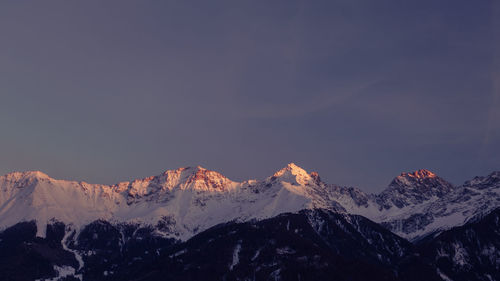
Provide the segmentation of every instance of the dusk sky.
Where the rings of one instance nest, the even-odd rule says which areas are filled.
[[[368,192],[378,192],[400,173],[425,168],[456,184],[500,169],[500,1],[336,1],[4,1],[0,3],[0,174],[28,170],[41,170],[52,177],[107,184],[159,174],[168,169],[198,165],[218,171],[233,180],[260,179],[271,175],[291,161],[309,171],[317,171],[326,182],[359,187]]]

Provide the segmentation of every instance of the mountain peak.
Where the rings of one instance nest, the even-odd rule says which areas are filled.
[[[412,173],[403,173],[399,176],[414,178],[420,179],[427,178],[434,178],[438,177],[432,172],[428,170],[424,169],[420,169],[420,170],[415,171]]]
[[[184,167],[173,170],[166,170],[163,174],[123,183],[128,192],[127,204],[131,204],[138,201],[141,197],[154,195],[157,196],[163,196],[164,192],[169,192],[173,190],[190,190],[214,192],[219,192],[226,191],[234,187],[234,182],[217,172],[206,169],[200,166],[194,167]]]
[[[2,176],[6,179],[10,181],[16,181],[30,179],[46,179],[50,178],[48,175],[40,171],[26,171],[22,172],[13,172]]]
[[[500,171],[495,171],[490,174],[486,176],[478,176],[464,183],[464,186],[479,189],[483,189],[493,187],[500,187]]]
[[[450,183],[439,177],[435,174],[425,169],[421,169],[414,172],[405,173],[401,173],[401,175],[393,179],[388,188],[379,195],[380,201],[386,207],[390,207],[390,202],[400,208],[412,204],[418,204],[436,197],[440,198],[444,196],[454,189],[454,186]]]
[[[289,173],[293,174],[294,175],[308,175],[307,171],[306,171],[302,168],[296,165],[296,164],[292,162],[288,164],[283,168],[274,173],[273,177],[281,177],[286,174]]]
[[[199,165],[195,167],[191,167],[189,168],[194,169],[198,171],[202,171],[207,170],[207,169]]]
[[[193,172],[206,170],[208,170],[203,167],[198,165],[199,166],[189,166],[178,168],[174,170],[167,170],[163,173],[166,174],[172,172],[182,172],[184,171],[189,172]]]
[[[430,189],[442,189],[446,190],[451,189],[452,185],[438,176],[432,172],[424,169],[422,169],[412,172],[402,173],[398,176],[391,182],[390,187],[399,187],[407,189],[425,190]]]
[[[312,179],[311,175],[308,174],[307,171],[293,163],[289,163],[287,166],[274,173],[272,177],[270,178],[273,180],[278,179],[282,181],[303,185],[310,183]]]
[[[202,190],[217,190],[221,191],[227,189],[232,183],[232,181],[223,175],[218,172],[206,169],[200,166],[194,167],[188,167],[183,170],[188,173],[185,182],[186,187],[190,186],[195,189]]]

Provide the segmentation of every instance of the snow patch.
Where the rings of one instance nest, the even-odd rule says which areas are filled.
[[[232,262],[230,266],[229,265],[229,270],[232,271],[235,265],[236,266],[239,262],[239,253],[241,249],[241,241],[239,241],[237,245],[235,247],[233,251]]]
[[[278,248],[276,249],[276,253],[280,255],[285,255],[294,254],[297,252],[291,248],[287,246],[288,247]]]
[[[78,251],[71,249],[68,246],[68,240],[70,236],[71,236],[75,237],[77,234],[77,230],[72,229],[69,225],[65,229],[65,234],[62,240],[61,239],[61,244],[64,250],[68,251],[74,254],[75,258],[78,262],[79,266],[78,270],[82,269],[84,265],[84,262],[82,257],[78,252]]]
[[[171,255],[168,256],[171,258],[175,257],[185,254],[187,251],[187,249],[182,249],[184,250],[181,250]]]
[[[447,276],[438,268],[437,271],[438,275],[445,281],[453,281],[452,279]]]
[[[64,279],[64,278],[72,276],[80,280],[84,280],[82,274],[75,274],[75,270],[73,267],[64,265],[62,266],[54,265],[53,267],[56,272],[57,272],[57,276],[52,278],[44,279],[36,279],[36,281],[56,281]]]
[[[255,261],[258,257],[260,255],[261,249],[260,247],[255,253],[253,257],[252,256],[251,261]]]
[[[462,266],[468,265],[468,254],[466,250],[458,243],[453,243],[452,245],[454,249],[454,254],[453,259],[455,263],[456,264]]]

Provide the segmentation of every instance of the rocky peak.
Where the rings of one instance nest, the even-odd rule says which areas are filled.
[[[383,206],[387,208],[393,204],[399,208],[413,204],[418,204],[428,200],[434,197],[440,198],[444,196],[454,189],[453,185],[430,171],[423,169],[412,172],[403,173],[392,181],[387,189],[382,192],[378,197]]]
[[[135,180],[134,182],[148,182],[174,187],[179,184],[187,183],[199,180],[205,180],[228,179],[219,173],[214,171],[208,170],[200,166],[194,167],[184,167],[173,170],[167,170],[163,173],[161,175],[148,177],[146,178]]]
[[[433,178],[437,177],[436,174],[435,174],[428,170],[424,169],[420,169],[420,170],[415,171],[412,173],[402,173],[401,176],[412,178],[422,179],[427,178]]]
[[[195,167],[189,167],[182,169],[185,174],[185,181],[179,183],[185,188],[192,188],[197,190],[216,191],[226,191],[233,182],[226,177],[219,173],[215,171],[208,170],[200,166]]]
[[[407,173],[403,173],[392,181],[389,186],[392,187],[399,187],[406,188],[401,191],[409,189],[416,189],[422,191],[433,190],[437,192],[442,191],[449,191],[453,186],[435,174],[425,169],[421,169],[414,172]]]
[[[132,181],[131,183],[125,182],[126,188],[128,191],[127,203],[130,204],[144,197],[160,200],[164,196],[169,197],[169,193],[178,189],[183,190],[190,190],[214,192],[223,192],[228,190],[234,186],[233,182],[218,172],[208,170],[200,166],[194,167],[184,167],[173,170],[168,170],[160,175]]]

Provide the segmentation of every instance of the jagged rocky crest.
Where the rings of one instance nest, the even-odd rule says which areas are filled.
[[[453,185],[428,170],[421,169],[412,173],[403,173],[392,181],[387,189],[386,189],[378,196],[380,204],[387,209],[394,205],[399,208],[401,208],[410,205],[420,204],[435,197],[436,198],[440,198],[444,196],[454,189]]]

